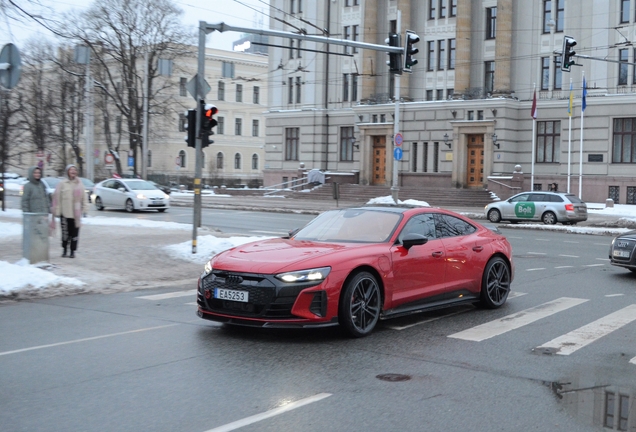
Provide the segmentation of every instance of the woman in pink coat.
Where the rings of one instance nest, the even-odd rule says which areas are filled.
[[[70,244],[70,253],[69,258],[74,258],[77,247],[82,215],[86,213],[88,209],[88,202],[85,190],[83,184],[77,176],[77,170],[76,166],[71,164],[66,167],[66,172],[68,178],[58,183],[52,198],[52,215],[60,217],[60,223],[62,234],[62,246],[63,250],[62,257],[67,257],[67,249]]]

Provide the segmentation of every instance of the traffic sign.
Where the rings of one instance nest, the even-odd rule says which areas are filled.
[[[394,150],[394,159],[399,161],[400,160],[401,160],[403,155],[403,151],[400,147],[396,147]]]
[[[14,44],[10,43],[4,46],[0,52],[0,85],[8,89],[13,89],[19,81],[21,74],[21,60],[18,48]]]
[[[395,136],[394,141],[396,146],[401,146],[403,142],[403,136],[401,133],[397,133]]]

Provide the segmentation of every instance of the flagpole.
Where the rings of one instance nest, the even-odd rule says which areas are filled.
[[[533,111],[531,114],[533,118],[532,136],[531,169],[531,178],[530,191],[534,190],[534,172],[535,156],[536,134],[536,83],[533,84],[534,89],[533,96],[533,105],[532,109]]]
[[[569,121],[568,144],[568,155],[567,176],[567,193],[570,193],[571,179],[571,134],[572,130],[573,98],[572,78],[570,78],[570,86],[569,107],[568,111],[569,115]]]
[[[579,199],[582,199],[582,181],[583,159],[583,140],[584,122],[585,100],[586,86],[584,74],[584,71],[582,71],[582,102],[581,119],[580,142],[580,157],[579,180],[579,196],[578,194]]]

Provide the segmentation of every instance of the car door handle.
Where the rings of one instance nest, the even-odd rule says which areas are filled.
[[[475,246],[472,249],[474,250],[472,251],[479,252],[483,251],[483,246]]]
[[[433,252],[432,255],[434,257],[441,257],[443,254],[443,252],[439,251],[435,251],[437,252]]]

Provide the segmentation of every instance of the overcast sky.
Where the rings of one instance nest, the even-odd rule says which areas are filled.
[[[269,0],[173,0],[184,12],[182,19],[184,25],[192,28],[193,32],[197,29],[200,20],[213,24],[224,22],[231,25],[242,27],[259,27],[268,28],[268,8]],[[20,23],[0,15],[0,47],[10,42],[14,44],[20,49],[29,37],[50,37],[48,32],[33,22],[23,19]],[[71,10],[85,10],[93,3],[89,0],[20,0],[16,3],[33,14],[46,16]],[[241,34],[233,32],[220,33],[214,32],[208,39],[208,46],[212,45],[217,48],[228,50],[232,50],[232,42],[240,38]],[[258,22],[263,22],[262,27]]]

